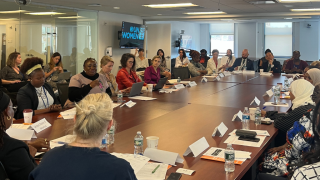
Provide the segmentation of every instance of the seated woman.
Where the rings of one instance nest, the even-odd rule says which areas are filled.
[[[187,56],[186,55],[185,51],[183,50],[185,49],[179,49],[179,55],[176,59],[175,66],[175,68],[182,67],[186,67],[190,62]]]
[[[144,71],[148,66],[149,68],[149,63],[147,58],[145,58],[144,53],[144,49],[142,48],[141,47],[138,51],[137,47],[136,50],[135,54],[136,58],[135,57],[136,63],[135,65],[136,71]],[[136,55],[138,52],[138,56],[137,57]]]
[[[34,57],[32,58],[27,58],[24,62],[21,67],[21,72],[27,75],[30,80],[30,82],[23,87],[18,91],[17,98],[17,102],[18,108],[16,116],[18,118],[23,118],[23,111],[26,109],[32,109],[34,115],[45,113],[53,111],[61,111],[61,106],[58,101],[53,91],[51,86],[45,82],[45,76],[44,72],[42,68],[43,60],[39,58]]]
[[[75,123],[74,128],[74,132],[76,136],[73,142],[50,150],[44,157],[38,167],[31,172],[29,179],[32,180],[40,180],[44,179],[49,180],[67,180],[74,179],[81,180],[94,179],[98,180],[102,179],[117,180],[136,180],[134,172],[132,168],[128,162],[120,158],[115,157],[107,152],[101,151],[99,148],[101,144],[103,136],[105,136],[113,123],[113,102],[106,93],[99,93],[95,94],[91,94],[82,99],[76,106],[76,115],[74,119]]]
[[[285,70],[285,73],[289,74],[292,73],[298,73],[302,74],[304,70],[308,65],[306,62],[300,59],[300,52],[298,51],[294,51],[293,54],[292,59],[287,62]]]
[[[277,73],[281,73],[281,63],[275,60],[273,55],[272,52],[267,52],[265,57],[266,61],[262,63],[262,68],[264,71],[265,72]]]
[[[205,68],[200,62],[199,64],[200,58],[200,53],[197,51],[191,51],[193,52],[189,55],[192,57],[192,61],[190,61],[190,63],[188,65],[189,70],[191,74],[191,76],[195,77],[198,76],[207,74],[208,72],[209,71],[205,70]],[[208,62],[208,67],[209,65],[209,60]]]
[[[135,56],[129,53],[125,53],[127,54],[123,54],[121,60],[120,60],[122,68],[122,69],[119,70],[117,74],[116,81],[118,84],[118,86],[119,90],[123,90],[129,88],[130,86],[131,88],[134,83],[141,82],[141,81],[134,70],[135,66]],[[144,86],[146,86],[146,83],[144,83]]]
[[[207,67],[206,69],[210,75],[215,73],[219,72],[222,68],[219,67],[221,59],[218,59],[219,53],[220,52],[216,49],[212,50],[212,58],[208,60]]]
[[[87,58],[84,62],[83,66],[84,70],[80,73],[73,76],[70,81],[69,86],[69,91],[68,96],[70,101],[73,102],[77,102],[81,100],[86,96],[89,94],[92,94],[105,92],[109,94],[111,96],[112,94],[105,76],[98,73],[97,72],[97,64],[96,60],[91,58]],[[67,101],[65,106],[69,104],[71,103]]]
[[[305,74],[304,78],[316,87],[318,85],[320,85],[320,70],[316,68],[311,68],[313,69],[309,69]]]
[[[8,57],[6,64],[7,64],[0,72],[0,79],[2,79],[2,83],[5,88],[10,92],[18,92],[18,91],[21,87],[25,85],[25,83],[23,83],[20,82],[28,80],[27,79],[27,76],[22,73],[21,72],[19,66],[21,63],[21,57],[20,53],[16,52],[12,52]],[[21,83],[22,86],[11,86],[11,84]]]
[[[144,76],[145,83],[150,84],[154,84],[154,86],[156,86],[160,78],[160,71],[161,71],[159,67],[161,59],[160,56],[154,56],[152,60],[152,65],[148,67],[145,71],[145,78]]]
[[[204,49],[203,48],[200,52],[200,62],[206,69],[208,61],[208,60],[211,58],[207,56],[207,51]]]
[[[157,55],[161,57],[161,62],[159,67],[160,67],[161,72],[160,74],[165,77],[168,78],[169,81],[171,78],[171,73],[168,71],[171,71],[167,68],[166,61],[164,51],[161,49],[160,48],[157,52]]]
[[[50,147],[50,143],[46,139],[40,138],[32,142],[26,143],[22,141],[12,138],[7,134],[6,135],[6,131],[11,125],[13,120],[14,112],[12,103],[8,95],[0,91],[0,150],[0,161],[4,167],[5,170],[8,177],[7,178],[11,180],[27,180],[30,173],[37,165],[33,158],[37,152],[47,152]],[[1,173],[0,177],[4,176]]]
[[[64,72],[63,70],[62,59],[60,53],[56,52],[51,56],[50,63],[46,64],[46,65],[44,68],[45,75],[46,81],[53,89],[54,91],[57,90],[57,86],[56,83],[68,83],[64,80],[60,81],[58,81],[58,77],[59,73],[63,73]]]
[[[113,68],[114,62],[112,58],[108,56],[103,56],[100,62],[101,66],[101,69],[99,73],[100,74],[105,76],[107,80],[112,96],[116,96],[119,90],[118,89],[118,85],[115,77],[111,72]],[[131,88],[127,88],[127,89],[122,90],[122,92],[128,92],[132,89]]]
[[[220,67],[223,66],[222,69],[226,70],[228,68],[233,66],[233,62],[234,63],[236,58],[232,55],[232,51],[233,50],[229,49],[227,50],[227,54],[220,59],[220,65],[221,63]]]

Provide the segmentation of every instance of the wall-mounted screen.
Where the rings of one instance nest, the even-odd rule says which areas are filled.
[[[134,48],[139,47],[137,48],[142,48],[144,47],[145,31],[145,27],[144,25],[126,22],[122,22],[122,33],[120,41],[120,48]]]

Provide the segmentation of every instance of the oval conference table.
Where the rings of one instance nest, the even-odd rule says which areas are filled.
[[[151,101],[132,100],[138,104],[130,108],[124,106],[114,108],[114,119],[116,123],[115,143],[102,150],[109,152],[128,153],[133,153],[133,139],[137,131],[141,131],[144,137],[151,136],[159,136],[159,142],[158,149],[179,153],[184,160],[182,164],[178,163],[167,171],[167,176],[179,168],[191,169],[196,171],[190,176],[186,175],[182,175],[182,180],[193,179],[241,179],[267,148],[277,135],[278,131],[273,125],[255,125],[253,121],[250,122],[250,130],[267,130],[270,135],[264,141],[260,147],[252,147],[237,145],[233,145],[234,150],[239,150],[252,152],[251,159],[247,159],[242,165],[236,165],[234,173],[225,173],[224,167],[224,163],[214,161],[199,159],[206,150],[196,157],[189,156],[183,156],[188,146],[204,136],[211,147],[227,148],[224,142],[227,138],[229,133],[235,129],[242,129],[242,124],[238,121],[232,121],[233,116],[240,110],[243,111],[244,107],[257,107],[249,105],[256,96],[261,102],[259,107],[262,109],[264,102],[273,101],[272,97],[264,96],[267,90],[278,83],[283,83],[284,77],[279,74],[275,74],[272,76],[261,76],[257,73],[248,75],[242,74],[227,76],[218,81],[213,78],[208,78],[208,83],[201,82],[202,77],[195,77],[186,80],[196,82],[197,86],[191,87],[187,87],[176,92],[169,93],[149,92],[144,92],[143,96],[153,97],[158,99]],[[68,134],[72,134],[73,120],[58,119],[59,112],[53,112],[34,116],[32,122],[36,122],[44,118],[53,125],[37,134],[37,137],[46,138],[50,140],[61,137]],[[229,129],[223,137],[212,137],[213,131],[222,121]],[[290,107],[266,107],[265,110],[276,110],[280,112],[286,112]],[[287,102],[291,107],[291,102],[286,99],[281,99],[282,102]],[[23,123],[23,119],[19,119],[13,123]],[[146,140],[144,142],[144,149],[147,145]],[[129,101],[128,97],[123,100]]]

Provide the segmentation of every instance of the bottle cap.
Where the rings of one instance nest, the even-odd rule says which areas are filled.
[[[137,134],[140,135],[141,135],[141,131],[138,131]]]

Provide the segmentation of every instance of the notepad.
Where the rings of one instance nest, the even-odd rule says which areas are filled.
[[[205,152],[201,158],[202,159],[212,160],[216,161],[225,162],[225,156],[224,158],[225,153],[225,149],[213,147],[212,147],[206,152]],[[234,163],[237,164],[241,165],[242,163],[246,161],[246,159],[250,159],[251,157],[251,152],[241,151],[235,150],[235,158]]]
[[[148,101],[158,99],[156,98],[141,96],[135,96],[133,97],[128,97],[131,99],[139,100]]]
[[[164,180],[165,178],[168,166],[167,164],[159,163],[146,163],[142,168],[136,175],[136,176],[138,180]],[[153,174],[152,172],[156,169],[156,170]],[[157,168],[158,164],[160,166]]]
[[[111,154],[117,157],[125,160],[130,163],[131,166],[134,171],[135,174],[137,175],[137,174],[147,163],[151,159],[145,156],[137,155],[131,154],[115,153],[116,152],[112,153]]]

